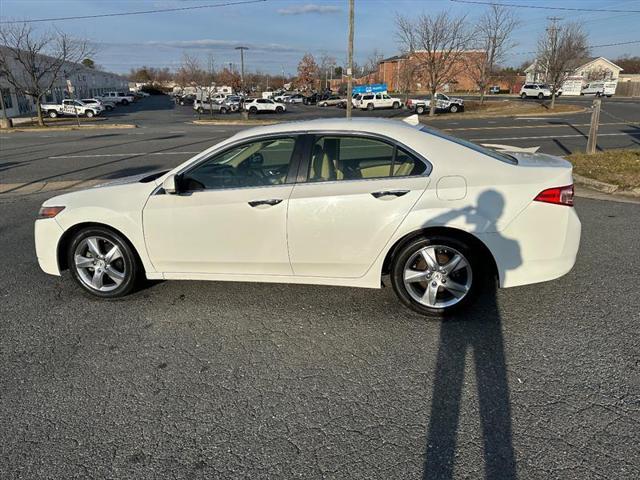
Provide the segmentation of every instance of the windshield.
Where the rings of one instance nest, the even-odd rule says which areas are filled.
[[[468,148],[479,153],[483,154],[500,161],[511,164],[516,165],[518,164],[517,159],[511,155],[484,147],[463,139],[449,135],[440,130],[424,125],[419,129],[424,132],[450,141]]]

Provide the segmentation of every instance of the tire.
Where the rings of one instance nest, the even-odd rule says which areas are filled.
[[[602,96],[601,92],[597,92],[595,96],[599,98],[600,97]]]
[[[48,116],[51,118],[57,118],[58,116],[58,112],[54,110],[52,110],[48,112]]]
[[[202,107],[198,107],[197,110],[197,111],[199,114],[203,114],[204,113],[204,109]]]
[[[543,99],[544,97],[545,96],[541,93],[540,92],[537,96],[538,99]]]
[[[122,297],[133,291],[141,275],[141,270],[138,258],[136,254],[125,238],[118,233],[106,227],[95,226],[82,229],[74,235],[67,253],[67,260],[72,277],[84,291],[92,295],[105,299]],[[108,253],[117,246],[117,257],[111,260],[108,259]],[[78,257],[82,259],[87,266],[83,267],[83,261],[77,262]],[[98,248],[97,252],[92,245]]]
[[[607,98],[611,98],[613,96],[611,95],[606,95]]]
[[[458,112],[459,106],[455,104],[453,104],[449,107],[449,111],[452,113],[454,113]]]
[[[129,101],[125,99],[122,101],[122,103],[125,107],[126,106],[129,104]]]
[[[522,92],[524,93],[521,93],[520,97],[522,98],[520,99],[526,99],[527,96],[526,93]]]
[[[394,102],[392,106],[393,109],[397,109],[400,108],[400,104],[398,102]]]
[[[417,107],[416,106],[415,112],[420,115],[424,114],[425,110],[425,107],[421,105]]]
[[[107,106],[104,108],[108,111],[112,111],[113,109],[113,107],[111,106]]]
[[[585,95],[584,92],[581,92],[580,95],[583,96]]]
[[[180,101],[179,103],[182,107],[183,106],[185,105],[184,101]]]
[[[250,107],[249,112],[249,113],[253,114],[257,114],[257,110],[258,111],[256,107]]]
[[[374,110],[374,105],[371,103],[369,103],[366,108],[369,112],[370,111]]]
[[[435,317],[442,317],[465,308],[471,302],[483,284],[487,284],[487,270],[479,260],[480,256],[466,243],[458,239],[442,235],[435,235],[428,237],[419,237],[402,246],[394,255],[390,275],[393,288],[400,301],[406,306],[420,314]],[[454,254],[462,257],[463,267],[457,267],[448,274],[439,270],[445,267],[448,261],[454,258]],[[429,257],[438,264],[429,266],[421,252],[430,248]],[[406,269],[419,275],[412,282],[404,279]],[[446,287],[456,285],[456,290],[461,297],[454,295]],[[436,293],[434,297],[423,296],[429,288]],[[435,300],[431,306],[427,304],[431,299]]]
[[[284,112],[284,111],[283,107],[279,106],[277,106],[275,110],[276,112],[276,113],[280,114]]]
[[[85,112],[86,117],[88,118],[92,118],[94,116],[94,112],[90,110],[89,110]]]
[[[220,109],[220,113],[223,114],[229,113],[228,112],[228,111],[225,107],[221,107]]]
[[[328,107],[328,103],[327,102],[323,102],[320,106],[324,107]]]

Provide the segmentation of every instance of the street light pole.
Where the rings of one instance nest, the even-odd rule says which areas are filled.
[[[353,49],[354,27],[354,0],[349,0],[349,26],[348,49],[348,56],[347,75],[348,79],[347,84],[347,93],[346,118],[350,119],[352,115],[352,91],[353,83],[352,85],[353,63]]]
[[[241,62],[241,81],[242,89],[244,90],[245,85],[244,84],[244,51],[249,49],[245,46],[239,46],[234,49],[239,50],[240,50]]]

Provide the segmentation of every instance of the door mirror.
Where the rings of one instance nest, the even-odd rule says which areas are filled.
[[[163,182],[162,186],[164,190],[167,194],[174,194],[178,193],[176,176],[172,174],[167,177]]]

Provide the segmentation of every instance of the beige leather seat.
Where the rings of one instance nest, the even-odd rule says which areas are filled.
[[[316,144],[314,147],[313,152],[310,177],[312,181],[330,181],[336,179],[336,173],[333,161],[329,157],[328,155],[320,144]]]

